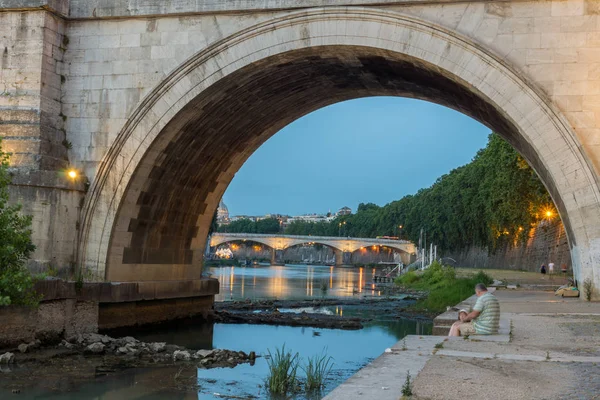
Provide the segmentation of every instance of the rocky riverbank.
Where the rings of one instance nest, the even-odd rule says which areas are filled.
[[[213,350],[190,350],[180,346],[160,342],[144,343],[130,336],[117,338],[91,333],[71,337],[55,346],[42,346],[39,340],[26,344],[20,344],[17,349],[0,355],[0,365],[9,366],[15,364],[43,362],[53,359],[82,356],[91,357],[97,356],[107,363],[117,363],[123,367],[139,367],[158,363],[171,364],[179,362],[193,362],[200,368],[233,367],[242,363],[253,363],[256,357],[255,352],[248,353],[217,349]]]
[[[302,326],[320,328],[353,330],[362,328],[365,323],[373,320],[374,315],[384,316],[391,318],[429,320],[434,316],[422,313],[415,313],[410,307],[416,299],[421,298],[424,294],[415,292],[409,295],[395,298],[331,299],[309,300],[280,300],[234,301],[215,303],[214,311],[211,315],[215,322],[228,323],[243,323],[294,326]],[[335,314],[327,310],[334,309],[347,311],[345,315]]]
[[[339,316],[303,312],[298,314],[294,313],[283,313],[276,310],[272,311],[266,311],[258,313],[246,311],[231,312],[225,311],[215,311],[213,315],[214,322],[227,323],[262,324],[268,325],[299,326],[332,329],[356,330],[364,328],[360,318],[346,318]]]

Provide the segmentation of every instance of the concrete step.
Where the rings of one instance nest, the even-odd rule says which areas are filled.
[[[437,336],[446,336],[448,335],[451,328],[451,325],[436,325],[433,327],[432,334],[432,335]]]

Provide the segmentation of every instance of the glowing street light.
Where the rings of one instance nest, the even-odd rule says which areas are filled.
[[[67,173],[67,174],[69,177],[69,178],[73,179],[77,178],[77,174],[78,175],[76,170],[72,169],[70,169]]]

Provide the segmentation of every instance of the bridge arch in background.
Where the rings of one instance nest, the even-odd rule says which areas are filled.
[[[268,21],[239,32],[201,51],[182,65],[148,95],[130,117],[103,161],[84,204],[77,262],[103,279],[115,281],[142,280],[172,280],[196,278],[200,275],[202,255],[210,223],[221,197],[237,170],[262,143],[284,126],[307,113],[336,102],[367,96],[390,95],[418,98],[442,104],[471,116],[497,132],[516,148],[537,172],[549,191],[561,215],[569,240],[576,279],[592,277],[599,287],[600,273],[593,263],[600,254],[600,207],[597,177],[583,149],[566,121],[546,96],[492,53],[456,33],[428,22],[394,12],[348,7],[304,10]]]

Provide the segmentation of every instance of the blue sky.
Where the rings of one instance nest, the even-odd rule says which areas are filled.
[[[468,163],[479,149],[485,146],[490,129],[467,116],[447,108],[424,101],[393,97],[372,97],[338,103],[321,109],[295,121],[277,133],[255,152],[237,173],[223,197],[231,215],[261,215],[272,213],[295,215],[307,213],[326,213],[329,209],[333,212],[346,205],[355,210],[359,203],[373,202],[381,206],[433,184],[438,177],[461,165]]]

